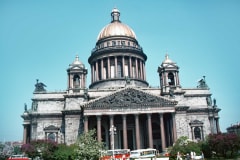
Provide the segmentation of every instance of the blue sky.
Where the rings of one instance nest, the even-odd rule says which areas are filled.
[[[192,88],[197,86],[197,82],[202,76],[206,76],[206,80],[211,90],[212,98],[216,98],[218,107],[222,109],[220,113],[220,126],[222,131],[232,124],[240,123],[240,107],[239,103],[240,79],[239,65],[240,43],[240,1],[236,0],[181,0],[162,0],[156,1],[118,0],[87,1],[73,0],[69,1],[59,0],[20,0],[0,0],[0,64],[1,72],[0,85],[1,83],[0,102],[0,141],[17,140],[22,140],[23,135],[22,120],[20,116],[24,110],[24,102],[30,109],[32,95],[37,78],[47,85],[47,91],[58,91],[67,89],[67,74],[66,70],[69,64],[73,62],[74,58],[78,54],[80,59],[86,66],[90,72],[88,61],[91,51],[94,48],[98,34],[103,27],[109,23],[111,19],[110,15],[112,8],[117,7],[121,13],[120,20],[131,27],[135,32],[139,43],[148,57],[146,64],[147,80],[151,86],[159,86],[159,80],[157,69],[164,59],[167,51],[169,55],[169,58],[176,62],[180,68],[180,82],[183,88]],[[90,74],[88,75],[88,86],[90,83]]]

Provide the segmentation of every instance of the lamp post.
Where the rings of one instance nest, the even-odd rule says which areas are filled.
[[[111,136],[111,142],[113,154],[113,159],[115,159],[114,154],[114,136],[116,133],[116,127],[113,125],[112,125],[109,130],[109,132]]]

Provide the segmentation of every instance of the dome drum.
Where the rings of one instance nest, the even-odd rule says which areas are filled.
[[[142,48],[137,41],[136,36],[134,32],[130,27],[123,23],[119,20],[120,14],[119,10],[115,8],[111,12],[112,19],[111,23],[105,26],[99,33],[95,47],[91,52],[91,56],[87,59],[91,67],[91,83],[90,88],[108,88],[109,86],[113,86],[116,88],[121,87],[126,85],[126,77],[130,77],[133,86],[137,86],[147,87],[146,77],[145,64],[147,57],[144,53]]]
[[[108,47],[95,50],[92,50],[92,53],[88,60],[89,63],[91,63],[91,61],[99,57],[100,56],[105,55],[110,56],[112,55],[108,55],[112,53],[113,55],[111,56],[117,56],[119,52],[122,56],[123,54],[121,53],[128,53],[132,55],[133,56],[135,55],[143,57],[142,59],[147,60],[147,56],[142,52],[142,48],[136,48],[127,46],[121,47],[123,46],[116,46],[114,47]]]

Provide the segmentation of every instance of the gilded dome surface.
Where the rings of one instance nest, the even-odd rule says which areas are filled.
[[[134,32],[128,25],[121,23],[120,19],[119,21],[120,13],[116,8],[114,8],[111,13],[112,18],[112,22],[103,28],[100,32],[97,38],[97,40],[99,40],[107,37],[116,36],[127,36],[136,39],[136,36]]]

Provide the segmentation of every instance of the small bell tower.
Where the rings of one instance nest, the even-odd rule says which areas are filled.
[[[68,77],[68,92],[71,93],[81,92],[81,89],[83,93],[85,88],[86,88],[87,70],[82,62],[79,61],[79,58],[77,54],[73,63],[69,65],[69,68],[67,69]]]
[[[173,93],[181,88],[179,78],[179,68],[176,63],[169,59],[168,53],[167,55],[166,53],[165,59],[162,63],[158,68],[159,77],[160,77],[161,95],[168,95],[173,96]]]

